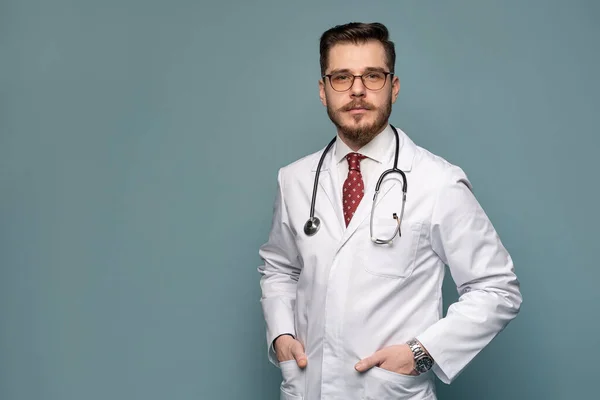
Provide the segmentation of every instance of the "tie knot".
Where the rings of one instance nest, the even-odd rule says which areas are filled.
[[[363,155],[358,153],[350,153],[346,155],[346,158],[348,162],[349,168],[349,170],[353,170],[360,171],[360,161],[367,157]]]

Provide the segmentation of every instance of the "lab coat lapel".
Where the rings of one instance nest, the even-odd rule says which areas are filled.
[[[315,212],[316,216],[323,220],[330,220],[325,216],[331,212],[335,215],[340,235],[343,229],[343,211],[341,205],[341,197],[337,189],[340,187],[338,181],[337,170],[334,164],[334,157],[331,155],[334,154],[334,148],[331,148],[325,158],[319,176],[319,189],[317,192],[317,196]],[[322,201],[319,201],[319,197],[323,194],[325,195],[320,199],[324,201],[324,197],[327,197],[329,206],[320,206],[326,202]],[[317,171],[318,163],[315,163],[312,170],[314,174]]]

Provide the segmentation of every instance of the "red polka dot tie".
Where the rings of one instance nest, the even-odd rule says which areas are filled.
[[[349,168],[348,175],[343,186],[343,209],[346,226],[348,226],[364,194],[364,184],[360,168],[360,161],[367,157],[358,153],[349,153],[346,157]]]

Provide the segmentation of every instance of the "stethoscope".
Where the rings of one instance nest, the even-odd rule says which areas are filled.
[[[376,185],[375,192],[372,205],[370,221],[370,236],[372,241],[376,244],[386,244],[391,242],[397,234],[401,238],[401,233],[400,229],[406,200],[407,184],[405,173],[397,168],[399,153],[399,136],[395,127],[390,125],[394,132],[396,141],[396,150],[393,168],[383,172],[380,177]],[[377,239],[373,234],[373,224],[376,202],[382,181],[388,175],[394,173],[399,173],[402,177],[403,184],[402,189],[403,194],[402,199],[402,206],[400,216],[393,212],[393,218],[397,221],[397,226],[393,234],[387,239]],[[320,228],[321,222],[319,218],[314,216],[316,198],[319,176],[324,158],[337,139],[333,138],[329,143],[323,152],[319,161],[315,177],[312,196],[310,212],[310,216],[304,227],[304,231],[306,235],[311,236],[315,235]]]

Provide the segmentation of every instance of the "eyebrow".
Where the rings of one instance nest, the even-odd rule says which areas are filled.
[[[377,67],[366,67],[363,73],[372,72],[387,72],[385,68]],[[335,69],[331,71],[328,75],[330,75],[338,73],[350,73],[351,75],[351,71],[349,69],[345,68],[346,69]]]

